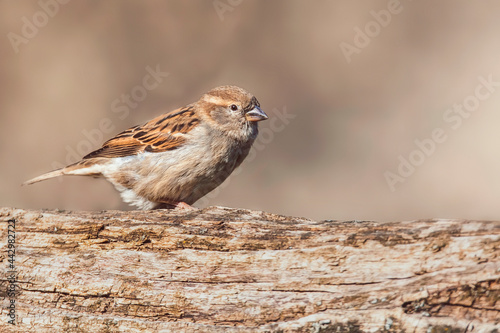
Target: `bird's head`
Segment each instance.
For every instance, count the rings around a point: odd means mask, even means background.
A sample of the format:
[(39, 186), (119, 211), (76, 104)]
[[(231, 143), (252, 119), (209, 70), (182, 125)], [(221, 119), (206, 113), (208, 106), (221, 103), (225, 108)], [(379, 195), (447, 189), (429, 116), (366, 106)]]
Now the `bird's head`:
[(236, 86), (222, 86), (213, 89), (203, 95), (199, 102), (205, 118), (216, 128), (225, 132), (232, 136), (240, 136), (244, 134), (243, 132), (255, 131), (257, 127), (257, 122), (268, 119), (268, 116), (260, 109), (260, 105), (257, 99), (251, 94), (245, 90)]

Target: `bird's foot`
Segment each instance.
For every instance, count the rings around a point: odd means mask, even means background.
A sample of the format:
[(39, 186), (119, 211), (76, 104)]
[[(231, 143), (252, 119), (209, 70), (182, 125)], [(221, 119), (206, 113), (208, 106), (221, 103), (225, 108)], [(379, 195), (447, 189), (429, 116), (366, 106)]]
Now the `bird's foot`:
[(184, 202), (180, 201), (161, 200), (163, 201), (157, 203), (159, 204), (154, 208), (157, 209), (173, 209), (183, 211), (193, 211), (198, 209)]
[(175, 209), (189, 211), (193, 211), (198, 209), (184, 202), (179, 202), (175, 204)]

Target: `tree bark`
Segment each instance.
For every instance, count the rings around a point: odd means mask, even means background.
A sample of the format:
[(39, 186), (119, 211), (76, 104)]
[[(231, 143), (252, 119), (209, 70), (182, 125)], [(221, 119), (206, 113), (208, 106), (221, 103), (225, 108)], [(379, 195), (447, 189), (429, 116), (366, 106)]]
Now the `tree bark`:
[[(1, 208), (1, 261), (5, 272), (0, 293), (2, 305), (0, 332), (442, 332), (500, 332), (500, 223), (495, 221), (446, 220), (441, 219), (386, 223), (367, 221), (316, 221), (247, 210), (211, 207), (205, 209), (185, 212), (180, 211), (88, 212), (42, 211)], [(9, 324), (11, 311), (14, 299), (15, 325)], [(15, 295), (5, 292), (15, 286)]]

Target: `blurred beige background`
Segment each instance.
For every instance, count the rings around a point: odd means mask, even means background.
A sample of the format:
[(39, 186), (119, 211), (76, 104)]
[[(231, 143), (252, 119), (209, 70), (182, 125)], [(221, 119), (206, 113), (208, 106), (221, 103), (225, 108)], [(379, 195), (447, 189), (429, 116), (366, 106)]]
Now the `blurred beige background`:
[[(21, 182), (79, 158), (119, 131), (196, 100), (204, 92), (218, 85), (236, 84), (254, 93), (274, 122), (261, 122), (262, 135), (252, 157), (216, 192), (199, 202), (197, 206), (216, 205), (254, 209), (318, 219), (371, 219), (383, 221), (433, 217), (456, 218), (500, 219), (500, 86), (481, 87), (480, 77), (500, 83), (500, 3), (496, 1), (392, 1), (228, 1), (102, 1), (62, 0), (20, 1), (4, 0), (0, 2), (0, 150), (1, 154), (0, 205), (24, 208), (56, 208), (74, 210), (128, 209), (112, 186), (102, 179), (71, 177), (20, 187)], [(398, 175), (399, 161), (412, 159), (417, 165), (412, 173), (401, 166), (404, 175), (390, 187), (385, 172)], [(144, 90), (143, 79), (154, 70), (160, 71), (155, 89)], [(435, 129), (441, 129), (446, 139), (432, 145), (428, 141)], [(473, 112), (453, 113), (452, 106), (466, 102)], [(429, 156), (420, 154), (414, 140), (427, 141)], [(136, 96), (126, 104), (126, 95)], [(482, 99), (474, 98), (477, 88)]]

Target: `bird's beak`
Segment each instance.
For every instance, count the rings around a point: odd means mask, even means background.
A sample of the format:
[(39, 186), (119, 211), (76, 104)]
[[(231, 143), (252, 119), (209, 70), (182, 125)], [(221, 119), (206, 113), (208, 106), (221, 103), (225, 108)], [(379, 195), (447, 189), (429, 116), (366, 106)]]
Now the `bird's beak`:
[(247, 120), (248, 121), (252, 122), (256, 122), (268, 119), (268, 116), (257, 106), (255, 106), (255, 107), (247, 112), (246, 112), (245, 116)]

